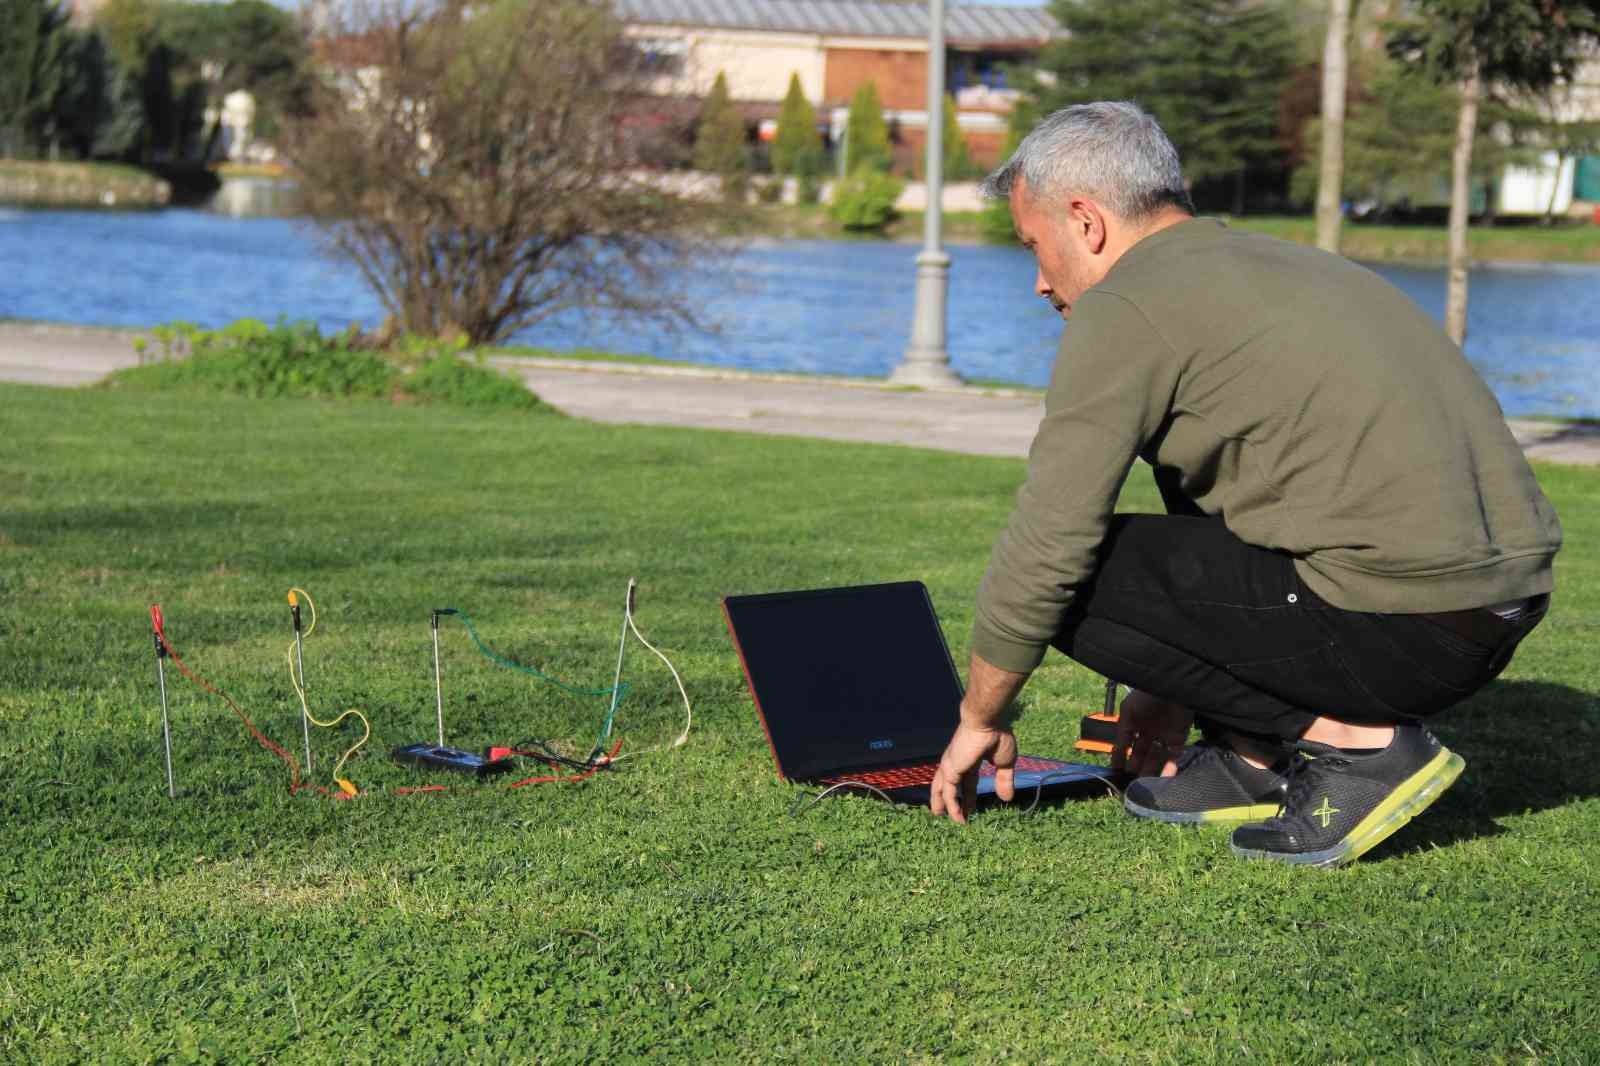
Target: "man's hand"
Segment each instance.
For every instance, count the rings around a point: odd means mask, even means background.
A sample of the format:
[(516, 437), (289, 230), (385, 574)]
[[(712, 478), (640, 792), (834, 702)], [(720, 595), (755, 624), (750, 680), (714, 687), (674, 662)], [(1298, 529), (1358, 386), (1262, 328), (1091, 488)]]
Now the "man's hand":
[(1187, 708), (1133, 689), (1123, 701), (1119, 713), (1117, 737), (1111, 755), (1110, 765), (1113, 771), (1126, 772), (1136, 777), (1156, 775), (1170, 776), (1176, 772), (1176, 758), (1185, 746), (1194, 714)]
[(1014, 734), (1003, 725), (984, 728), (962, 721), (944, 752), (930, 788), (930, 809), (935, 816), (947, 815), (955, 822), (964, 824), (975, 807), (979, 764), (986, 758), (996, 766), (995, 792), (1002, 801), (1009, 802), (1014, 798), (1014, 767), (1017, 756), (1017, 746)]
[(1004, 716), (1029, 676), (1000, 669), (975, 653), (971, 657), (967, 690), (960, 708), (960, 722), (943, 755), (930, 788), (930, 811), (936, 816), (947, 816), (962, 825), (975, 807), (978, 766), (986, 757), (996, 765), (996, 794), (1007, 803), (1014, 798), (1014, 767), (1017, 756), (1016, 740)]

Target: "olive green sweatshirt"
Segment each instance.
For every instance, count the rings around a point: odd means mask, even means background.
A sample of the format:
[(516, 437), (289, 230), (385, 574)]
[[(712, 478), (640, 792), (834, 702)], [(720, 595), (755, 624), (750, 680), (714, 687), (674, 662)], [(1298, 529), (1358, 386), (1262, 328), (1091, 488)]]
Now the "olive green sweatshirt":
[(1305, 584), (1335, 607), (1389, 613), (1440, 612), (1495, 604), (1550, 591), (1561, 528), (1488, 388), (1434, 321), (1403, 294), (1362, 266), (1314, 249), (1230, 230), (1217, 221), (1196, 218), (1139, 240), (1075, 305), (1059, 351), (1023, 487), (979, 589), (973, 650), (997, 667), (1025, 674), (1038, 664), (1080, 585), (1089, 580), (1121, 487), (1136, 456), (1248, 544), (1290, 553)]

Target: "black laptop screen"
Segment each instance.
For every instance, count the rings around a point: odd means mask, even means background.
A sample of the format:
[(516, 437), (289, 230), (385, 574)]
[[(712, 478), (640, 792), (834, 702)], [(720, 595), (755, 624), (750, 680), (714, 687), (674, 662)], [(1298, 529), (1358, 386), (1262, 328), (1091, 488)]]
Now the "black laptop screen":
[(725, 598), (728, 620), (783, 776), (801, 780), (912, 760), (938, 758), (959, 718), (960, 682), (925, 588), (917, 582)]

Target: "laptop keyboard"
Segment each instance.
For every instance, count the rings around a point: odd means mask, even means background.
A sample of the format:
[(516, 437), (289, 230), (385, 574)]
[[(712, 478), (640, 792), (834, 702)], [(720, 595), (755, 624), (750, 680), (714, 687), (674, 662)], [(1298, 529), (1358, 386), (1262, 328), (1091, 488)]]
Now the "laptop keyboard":
[[(930, 784), (938, 768), (938, 762), (866, 771), (822, 778), (820, 782), (831, 785), (847, 781), (864, 783), (885, 790), (907, 787), (924, 786)], [(1014, 768), (1021, 772), (1042, 772), (1056, 769), (1064, 765), (1060, 761), (1019, 755)], [(980, 766), (980, 776), (992, 776), (996, 769), (992, 763), (985, 761)]]

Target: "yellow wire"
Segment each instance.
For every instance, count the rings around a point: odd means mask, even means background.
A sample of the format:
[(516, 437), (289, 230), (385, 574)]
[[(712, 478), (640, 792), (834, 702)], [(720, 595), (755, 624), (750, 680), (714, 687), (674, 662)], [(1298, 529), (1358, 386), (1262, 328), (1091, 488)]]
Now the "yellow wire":
[[(303, 673), (296, 667), (296, 642), (291, 642), (288, 647), (287, 657), (291, 679), (306, 718), (312, 723), (322, 728), (334, 728), (346, 718), (355, 715), (364, 726), (364, 735), (342, 755), (333, 768), (332, 777), (347, 794), (355, 795), (354, 786), (340, 776), (340, 771), (350, 757), (366, 743), (371, 733), (369, 720), (359, 709), (350, 708), (331, 721), (321, 721), (310, 712), (303, 684)], [(301, 641), (308, 639), (315, 628), (317, 616), (314, 601), (304, 589), (293, 587), (289, 591), (290, 604), (294, 605), (296, 592), (305, 600), (310, 612), (310, 622), (301, 635)]]

